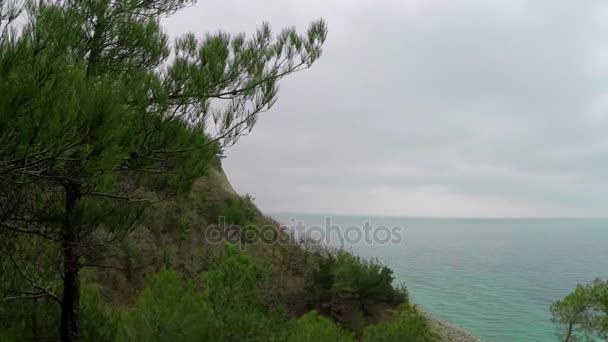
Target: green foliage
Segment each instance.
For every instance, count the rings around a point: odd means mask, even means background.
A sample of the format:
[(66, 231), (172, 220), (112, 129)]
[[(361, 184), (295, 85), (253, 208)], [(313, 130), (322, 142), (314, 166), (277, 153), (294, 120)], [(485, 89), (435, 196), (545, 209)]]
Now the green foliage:
[(64, 338), (78, 339), (78, 278), (83, 259), (88, 262), (102, 252), (104, 246), (128, 236), (138, 224), (146, 203), (190, 190), (193, 181), (215, 163), (223, 147), (234, 144), (239, 137), (252, 129), (259, 114), (271, 108), (276, 101), (279, 80), (292, 73), (308, 68), (319, 58), (327, 27), (323, 21), (314, 22), (303, 36), (291, 28), (274, 35), (266, 23), (251, 37), (220, 32), (199, 37), (189, 33), (171, 44), (161, 25), (161, 19), (195, 2), (187, 0), (95, 0), (83, 1), (43, 0), (25, 2), (23, 22), (15, 23), (17, 10), (12, 2), (0, 1), (0, 171), (0, 227), (7, 238), (42, 236), (60, 247), (64, 258), (51, 267), (34, 269), (19, 291), (27, 294), (47, 269), (64, 271), (64, 293), (75, 300), (64, 301), (62, 318), (70, 320)]
[(406, 288), (397, 288), (393, 286), (393, 278), (391, 269), (375, 261), (367, 261), (344, 251), (340, 251), (335, 255), (330, 255), (320, 261), (319, 267), (313, 275), (313, 281), (308, 288), (309, 300), (314, 303), (322, 303), (346, 301), (355, 301), (358, 307), (365, 311), (371, 304), (384, 302), (400, 304), (408, 301)]
[(264, 306), (260, 299), (259, 285), (267, 273), (238, 250), (237, 246), (227, 245), (223, 251), (212, 263), (211, 270), (203, 275), (207, 288), (208, 297), (217, 322), (220, 339), (224, 341), (240, 341), (244, 340), (263, 341), (275, 339), (280, 332), (279, 328), (284, 322), (279, 312)]
[(24, 299), (19, 302), (13, 300), (9, 301), (0, 300), (0, 341), (35, 341), (40, 340), (44, 337), (49, 337), (53, 339), (58, 339), (58, 331), (57, 326), (59, 319), (60, 312), (57, 304), (48, 298), (39, 298), (41, 299), (31, 300)]
[(140, 296), (135, 307), (131, 309), (124, 315), (122, 324), (123, 328), (121, 339), (128, 341), (193, 341), (212, 340), (216, 329), (210, 305), (205, 295), (192, 281), (184, 280), (182, 275), (175, 271), (162, 269), (159, 273), (149, 277), (146, 282), (146, 287)]
[(307, 287), (309, 303), (327, 303), (331, 301), (334, 282), (334, 270), (336, 266), (336, 258), (332, 255), (321, 258), (319, 262), (318, 269), (312, 274), (312, 283)]
[(236, 341), (248, 340), (253, 341), (265, 341), (278, 339), (286, 322), (279, 314), (264, 306), (260, 299), (258, 287), (264, 276), (264, 271), (245, 256), (234, 246), (228, 245), (217, 258), (213, 260), (211, 271), (204, 273), (205, 290), (198, 288), (193, 282), (185, 280), (180, 273), (164, 269), (147, 279), (146, 287), (140, 296), (136, 306), (124, 314), (122, 324), (123, 328), (121, 338), (125, 340), (160, 341), (199, 341), (203, 340)]
[(430, 328), (424, 316), (414, 307), (406, 304), (401, 306), (392, 321), (384, 322), (375, 325), (369, 326), (364, 329), (362, 341), (367, 342), (400, 342), (404, 341), (413, 342), (429, 342), (438, 341), (437, 337)]
[(256, 218), (261, 216), (257, 209), (253, 203), (251, 197), (247, 196), (243, 197), (231, 197), (226, 199), (226, 201), (215, 210), (219, 223), (224, 223), (226, 227), (231, 227), (231, 229), (238, 229), (238, 234), (235, 234), (234, 238), (239, 237), (238, 241), (229, 241), (233, 243), (252, 243), (258, 240), (259, 236), (259, 229), (256, 223)]
[[(260, 291), (260, 285), (267, 280), (268, 272), (242, 253), (236, 246), (226, 245), (219, 255), (214, 258), (209, 271), (203, 274), (203, 286), (199, 287), (176, 271), (164, 269), (146, 279), (146, 285), (133, 308), (124, 310), (112, 309), (103, 301), (98, 287), (87, 282), (83, 283), (81, 304), (81, 338), (85, 341), (202, 341), (208, 340), (227, 341), (353, 341), (354, 335), (314, 311), (307, 314), (296, 320), (287, 321), (281, 313), (268, 306), (263, 300), (264, 296)], [(11, 307), (0, 305), (0, 315), (6, 315), (11, 325), (0, 325), (0, 336), (3, 341), (15, 341), (57, 334), (53, 324), (33, 330), (31, 319), (35, 314), (41, 324), (48, 317), (58, 317), (58, 307), (47, 299), (41, 299), (45, 301), (23, 308), (23, 317)], [(428, 333), (422, 317), (415, 312), (402, 309), (393, 322), (366, 329), (364, 334), (369, 341), (391, 340), (398, 341), (433, 341), (420, 337)], [(322, 259), (322, 269), (333, 270), (337, 264), (352, 267), (354, 257), (341, 259), (333, 258)], [(319, 283), (334, 285), (333, 277), (322, 278), (323, 273), (317, 273)]]
[(390, 268), (373, 261), (366, 261), (349, 253), (338, 253), (336, 261), (336, 265), (334, 269), (334, 283), (333, 287), (340, 295), (359, 299), (364, 305), (369, 302), (389, 301), (400, 300), (396, 291), (393, 287), (392, 283), (394, 279)]
[(560, 334), (565, 342), (576, 341), (588, 338), (592, 340), (595, 338), (600, 338), (608, 340), (608, 281), (603, 281), (600, 279), (595, 279), (591, 284), (585, 285), (579, 284), (574, 291), (561, 300), (554, 302), (550, 307), (553, 321), (560, 326)]
[(226, 224), (235, 225), (242, 227), (253, 224), (255, 219), (259, 214), (249, 197), (241, 198), (243, 197), (237, 197), (235, 198), (229, 198), (225, 201), (225, 205), (219, 207), (217, 211), (217, 216), (225, 219)]
[(264, 270), (253, 262), (233, 245), (226, 245), (221, 253), (212, 262), (211, 270), (207, 272), (203, 275), (207, 288), (208, 292), (214, 307), (220, 309), (234, 301), (231, 299), (244, 299), (238, 306), (250, 306), (257, 307), (259, 304), (257, 293), (257, 286), (264, 277)]
[(101, 297), (100, 290), (97, 286), (86, 283), (84, 283), (81, 290), (81, 315), (82, 333), (81, 337), (83, 341), (112, 341), (116, 340), (120, 325), (120, 318), (115, 310), (111, 309), (102, 301)]
[(320, 315), (315, 311), (312, 311), (307, 314), (294, 321), (290, 322), (287, 335), (284, 339), (285, 342), (343, 342), (354, 341), (352, 334), (344, 330), (327, 318)]
[[(35, 341), (49, 339), (54, 340), (58, 339), (57, 332), (58, 318), (60, 314), (58, 305), (48, 298), (41, 298), (31, 302), (22, 298), (20, 305), (14, 305), (15, 301), (0, 301), (0, 341), (21, 341), (28, 340)], [(84, 282), (81, 293), (81, 330), (81, 341), (112, 341), (116, 340), (120, 322), (120, 318), (115, 310), (110, 309), (102, 302), (99, 289), (95, 286)]]
[(27, 278), (38, 284), (43, 284), (52, 292), (61, 285), (53, 268), (58, 259), (60, 252), (56, 245), (41, 237), (24, 237), (9, 239), (0, 234), (0, 341), (38, 340), (45, 336), (57, 338), (60, 310), (56, 300), (44, 294), (41, 289), (33, 286)]

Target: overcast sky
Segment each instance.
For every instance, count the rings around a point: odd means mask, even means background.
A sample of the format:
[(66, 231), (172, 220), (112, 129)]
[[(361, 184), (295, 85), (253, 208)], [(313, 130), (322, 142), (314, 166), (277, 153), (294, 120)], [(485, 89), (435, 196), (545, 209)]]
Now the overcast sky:
[(280, 84), (279, 101), (271, 111), (262, 115), (252, 133), (226, 151), (225, 170), (238, 192), (252, 194), (262, 211), (431, 216), (608, 216), (608, 2), (576, 0), (368, 0), (208, 0), (184, 10), (165, 22), (171, 36), (190, 31), (200, 34), (209, 31), (252, 32), (265, 20), (276, 30), (293, 25), (304, 31), (310, 21), (323, 17), (328, 23), (329, 33), (322, 58), (311, 69), (289, 77)]

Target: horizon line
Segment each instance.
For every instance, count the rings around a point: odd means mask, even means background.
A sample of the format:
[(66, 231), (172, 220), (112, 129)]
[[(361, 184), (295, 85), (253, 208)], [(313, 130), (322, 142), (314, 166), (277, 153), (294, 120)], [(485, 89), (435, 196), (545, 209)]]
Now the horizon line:
[(276, 214), (281, 215), (311, 215), (324, 216), (361, 217), (379, 217), (400, 218), (423, 219), (458, 219), (481, 220), (486, 219), (505, 220), (509, 219), (514, 220), (535, 220), (533, 219), (542, 220), (608, 220), (608, 216), (526, 216), (436, 216), (414, 215), (378, 214), (363, 214), (341, 213), (306, 212), (284, 211), (268, 211), (263, 215), (272, 216)]

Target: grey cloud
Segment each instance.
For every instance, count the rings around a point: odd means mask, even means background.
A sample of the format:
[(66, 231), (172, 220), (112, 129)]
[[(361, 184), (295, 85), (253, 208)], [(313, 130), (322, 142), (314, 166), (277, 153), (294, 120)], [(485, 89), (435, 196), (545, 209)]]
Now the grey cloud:
[(309, 21), (323, 16), (331, 27), (323, 56), (313, 68), (282, 81), (278, 104), (261, 118), (253, 132), (227, 151), (226, 171), (238, 190), (253, 194), (264, 211), (306, 211), (404, 215), (521, 216), (605, 216), (608, 197), (608, 99), (608, 45), (603, 39), (608, 28), (605, 22), (608, 6), (601, 1), (514, 0), (505, 2), (474, 0), (450, 1), (433, 0), (339, 1), (261, 1), (230, 0), (201, 2), (165, 22), (170, 33), (215, 31), (220, 28), (231, 32), (252, 31), (265, 19), (276, 29), (293, 24), (304, 29)]

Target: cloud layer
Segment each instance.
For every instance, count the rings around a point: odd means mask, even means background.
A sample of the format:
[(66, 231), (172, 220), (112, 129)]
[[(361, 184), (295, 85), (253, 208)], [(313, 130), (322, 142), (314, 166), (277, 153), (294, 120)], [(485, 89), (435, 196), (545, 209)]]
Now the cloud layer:
[(508, 1), (462, 0), (310, 1), (282, 0), (227, 0), (203, 1), (169, 19), (165, 23), (172, 36), (190, 31), (200, 34), (208, 31), (253, 32), (264, 19), (276, 29), (294, 25), (305, 30), (309, 21), (323, 16), (331, 28), (322, 59), (311, 69), (282, 81), (277, 106), (261, 117), (253, 133), (228, 150), (225, 168), (237, 190), (253, 194), (263, 211), (276, 211), (429, 216), (606, 216), (608, 200), (608, 24), (608, 5), (603, 1), (514, 0)]

